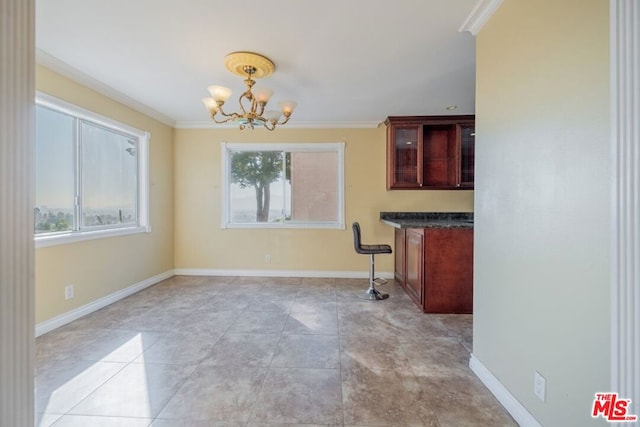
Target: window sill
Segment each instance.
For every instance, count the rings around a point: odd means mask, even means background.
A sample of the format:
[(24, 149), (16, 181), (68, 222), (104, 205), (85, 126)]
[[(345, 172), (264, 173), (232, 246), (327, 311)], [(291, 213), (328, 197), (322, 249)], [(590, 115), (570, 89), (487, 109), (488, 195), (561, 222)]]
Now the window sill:
[(112, 229), (87, 231), (81, 232), (72, 232), (61, 234), (42, 236), (35, 236), (35, 247), (38, 248), (54, 246), (90, 240), (144, 233), (151, 233), (151, 226), (140, 226), (138, 227), (132, 227)]
[(313, 223), (307, 222), (275, 222), (271, 223), (267, 222), (268, 223), (231, 223), (222, 225), (222, 229), (333, 229), (344, 230), (346, 226), (342, 223), (332, 222), (317, 222)]

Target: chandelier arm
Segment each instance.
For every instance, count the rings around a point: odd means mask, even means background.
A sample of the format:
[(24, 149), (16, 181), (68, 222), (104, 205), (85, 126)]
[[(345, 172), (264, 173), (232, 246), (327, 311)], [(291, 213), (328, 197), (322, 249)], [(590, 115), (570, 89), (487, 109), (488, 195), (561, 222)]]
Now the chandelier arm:
[(265, 121), (264, 126), (267, 130), (272, 131), (274, 130), (276, 126), (275, 123), (274, 123), (270, 121)]
[[(227, 114), (222, 108), (222, 105), (219, 105), (218, 110), (218, 111), (222, 116), (230, 118), (234, 118), (233, 117), (238, 114), (236, 113)], [(224, 122), (220, 122), (218, 123), (222, 123), (226, 122), (226, 120)], [(215, 112), (214, 115), (211, 117), (215, 116)]]
[(210, 116), (212, 117), (211, 118), (215, 123), (220, 124), (226, 123), (233, 119), (234, 118), (233, 115), (224, 115), (228, 117), (226, 119), (220, 120), (217, 119), (215, 114)]
[(284, 120), (283, 121), (279, 121), (275, 124), (279, 125), (286, 124), (289, 120), (291, 116), (290, 115), (288, 116), (284, 116)]
[(253, 97), (250, 91), (246, 91), (248, 92), (245, 92), (240, 96), (238, 101), (241, 109), (242, 110), (242, 114), (243, 116), (247, 114), (247, 112), (242, 102), (243, 98), (245, 98), (251, 102)]

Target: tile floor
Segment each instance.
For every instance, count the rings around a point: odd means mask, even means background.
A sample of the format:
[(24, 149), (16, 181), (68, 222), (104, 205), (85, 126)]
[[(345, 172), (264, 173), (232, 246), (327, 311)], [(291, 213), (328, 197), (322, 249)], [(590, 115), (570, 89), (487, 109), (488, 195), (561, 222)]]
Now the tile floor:
[(36, 426), (129, 427), (280, 426), (513, 426), (517, 425), (467, 367), (472, 340), (470, 315), (423, 315), (395, 283), (383, 287), (392, 297), (377, 303), (355, 298), (366, 287), (364, 279), (333, 279), (176, 276), (38, 338), (37, 342)]

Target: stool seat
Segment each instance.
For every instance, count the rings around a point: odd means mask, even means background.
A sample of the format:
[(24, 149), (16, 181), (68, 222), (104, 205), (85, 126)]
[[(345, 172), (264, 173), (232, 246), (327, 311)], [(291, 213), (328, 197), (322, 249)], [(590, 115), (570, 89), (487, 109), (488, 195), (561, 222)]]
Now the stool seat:
[(354, 222), (352, 226), (354, 239), (354, 246), (356, 253), (361, 254), (370, 255), (369, 272), (369, 287), (361, 298), (374, 301), (387, 299), (390, 295), (379, 292), (375, 287), (376, 283), (381, 284), (386, 283), (386, 280), (375, 277), (375, 268), (374, 255), (379, 254), (391, 254), (392, 250), (391, 246), (386, 244), (361, 244), (361, 230), (358, 222)]
[(360, 254), (388, 254), (392, 253), (392, 249), (390, 245), (383, 244), (365, 245), (361, 245), (355, 248), (356, 252)]

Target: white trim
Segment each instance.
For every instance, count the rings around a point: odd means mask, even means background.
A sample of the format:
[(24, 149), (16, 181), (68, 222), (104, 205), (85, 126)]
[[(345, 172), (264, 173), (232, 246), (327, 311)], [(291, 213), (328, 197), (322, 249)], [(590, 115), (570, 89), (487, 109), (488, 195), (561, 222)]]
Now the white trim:
[[(307, 270), (256, 270), (234, 269), (205, 269), (183, 268), (176, 268), (174, 271), (177, 276), (183, 275), (186, 276), (235, 276), (258, 277), (293, 277), (316, 278), (368, 278), (368, 271), (329, 271)], [(393, 272), (376, 272), (376, 276), (387, 279), (391, 279), (395, 276)]]
[(136, 293), (146, 288), (156, 284), (175, 275), (173, 270), (169, 270), (149, 278), (123, 289), (113, 293), (70, 311), (45, 321), (37, 324), (35, 328), (35, 333), (36, 337), (44, 334), (89, 314)]
[[(137, 184), (138, 188), (137, 201), (137, 224), (119, 225), (109, 228), (76, 230), (62, 233), (50, 233), (36, 234), (34, 238), (36, 247), (45, 247), (101, 238), (151, 232), (149, 205), (150, 201), (149, 194), (149, 147), (150, 133), (120, 122), (47, 94), (36, 91), (36, 105), (60, 112), (76, 119), (83, 120), (137, 138)], [(75, 216), (78, 212), (76, 207)]]
[(611, 145), (611, 273), (611, 390), (620, 394), (622, 398), (631, 399), (630, 414), (640, 414), (640, 197), (640, 56), (638, 49), (640, 25), (640, 4), (635, 0), (610, 0)]
[(121, 236), (151, 232), (151, 226), (141, 226), (139, 227), (133, 227), (106, 229), (90, 231), (80, 231), (57, 234), (45, 234), (41, 236), (36, 235), (35, 239), (35, 248), (40, 248), (79, 242), (104, 238)]
[(476, 36), (490, 18), (502, 3), (504, 0), (478, 0), (478, 2), (474, 8), (465, 20), (459, 29), (459, 32), (463, 32), (467, 31)]
[(149, 133), (95, 112), (84, 108), (43, 92), (36, 91), (36, 104), (62, 113), (106, 127), (115, 129), (123, 133), (132, 134), (140, 139), (149, 138)]
[[(221, 149), (221, 181), (222, 185), (221, 222), (221, 229), (332, 229), (345, 230), (345, 175), (344, 170), (345, 142), (279, 143), (235, 143), (221, 142)], [(294, 221), (259, 223), (231, 223), (230, 189), (229, 180), (231, 168), (231, 157), (228, 153), (232, 151), (240, 151), (311, 152), (337, 152), (337, 208), (337, 221), (316, 221), (300, 222)]]
[(533, 416), (509, 391), (482, 363), (473, 353), (469, 362), (469, 367), (498, 400), (507, 411), (521, 427), (541, 427), (541, 425)]
[[(297, 121), (293, 117), (290, 122), (277, 128), (278, 130), (291, 129), (347, 129), (351, 128), (356, 129), (378, 128), (384, 120), (376, 121)], [(216, 124), (211, 121), (176, 121), (174, 127), (177, 129), (237, 129), (239, 125), (233, 124)], [(256, 128), (257, 131), (262, 128)]]
[(145, 115), (169, 126), (174, 127), (176, 121), (171, 118), (146, 105), (139, 102), (88, 75), (45, 52), (36, 48), (36, 60), (37, 64), (41, 65), (76, 82), (129, 107)]

